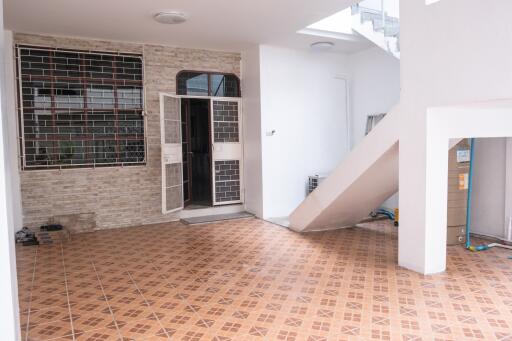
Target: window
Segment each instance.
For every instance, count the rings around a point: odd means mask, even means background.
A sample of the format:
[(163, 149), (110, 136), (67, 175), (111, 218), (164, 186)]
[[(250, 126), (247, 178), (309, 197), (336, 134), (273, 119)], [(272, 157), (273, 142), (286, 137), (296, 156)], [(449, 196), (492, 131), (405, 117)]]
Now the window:
[(17, 79), (19, 87), (18, 104), (22, 160), (23, 169), (105, 166), (138, 165), (145, 163), (145, 147), (143, 105), (143, 64), (141, 55), (45, 48), (19, 45), (16, 50), (17, 66), (18, 66)]
[(227, 74), (191, 71), (182, 71), (177, 76), (177, 95), (202, 96), (227, 97), (240, 97), (240, 91), (239, 80), (237, 76), (232, 74)]

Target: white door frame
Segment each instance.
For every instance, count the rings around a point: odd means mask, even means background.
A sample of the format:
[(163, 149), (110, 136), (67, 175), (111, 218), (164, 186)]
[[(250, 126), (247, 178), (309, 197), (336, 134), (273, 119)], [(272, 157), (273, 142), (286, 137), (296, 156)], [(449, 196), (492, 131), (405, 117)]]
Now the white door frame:
[[(242, 98), (230, 98), (212, 97), (210, 103), (211, 112), (210, 113), (210, 117), (212, 124), (211, 144), (212, 146), (212, 184), (213, 206), (217, 206), (233, 204), (239, 204), (244, 202), (244, 184), (243, 186), (244, 179), (243, 162), (244, 156), (243, 133), (242, 110)], [(220, 144), (225, 145), (222, 147), (228, 147), (227, 154), (231, 152), (239, 154), (239, 170), (240, 192), (240, 200), (216, 202), (215, 198), (216, 194), (215, 187), (215, 157), (216, 153), (221, 154), (219, 150), (215, 150), (215, 146)], [(238, 104), (238, 108), (239, 142), (230, 142), (216, 143), (214, 138), (213, 129), (214, 118), (213, 107), (214, 101), (225, 102), (235, 102)], [(222, 156), (218, 161), (227, 160), (236, 160), (227, 158), (223, 160)], [(229, 148), (229, 146), (236, 146), (235, 148)]]
[[(182, 144), (181, 104), (181, 99), (177, 96), (170, 94), (159, 92), (160, 118), (161, 148), (162, 192), (162, 213), (167, 214), (182, 210), (184, 208), (183, 193), (183, 177)], [(182, 202), (181, 206), (167, 211), (167, 190), (166, 172), (165, 165), (176, 163), (181, 164), (181, 182)], [(180, 142), (173, 144), (165, 142), (165, 124), (164, 101), (164, 97), (171, 97), (179, 100), (178, 113), (179, 138)]]
[[(174, 93), (170, 93), (160, 92), (160, 96), (168, 96), (180, 99), (201, 99), (209, 101), (209, 120), (211, 125), (210, 130), (212, 133), (210, 142), (212, 147), (210, 151), (212, 163), (211, 167), (212, 175), (212, 206), (216, 207), (224, 205), (237, 204), (244, 203), (245, 186), (244, 181), (244, 147), (243, 124), (243, 102), (241, 97), (221, 97), (211, 96), (189, 95), (177, 95)], [(213, 117), (213, 108), (212, 106), (214, 101), (226, 101), (237, 102), (239, 105), (239, 142), (241, 150), (240, 161), (240, 201), (232, 201), (217, 203), (215, 203), (215, 183), (214, 179), (215, 175), (214, 154)], [(161, 118), (161, 135), (164, 131), (163, 128), (162, 115)], [(166, 213), (171, 213), (183, 209), (183, 207), (180, 208)], [(182, 140), (181, 128), (180, 130), (180, 137)], [(162, 168), (164, 168), (164, 164), (162, 161)], [(183, 173), (182, 175), (182, 186), (183, 184)], [(180, 116), (181, 114), (181, 104), (180, 106)], [(163, 192), (162, 197), (166, 196)]]

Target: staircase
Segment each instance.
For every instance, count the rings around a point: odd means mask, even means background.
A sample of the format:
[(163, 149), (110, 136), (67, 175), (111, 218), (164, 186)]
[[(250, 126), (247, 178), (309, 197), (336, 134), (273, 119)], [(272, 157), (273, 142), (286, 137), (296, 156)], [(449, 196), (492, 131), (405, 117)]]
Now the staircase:
[(303, 232), (334, 229), (352, 226), (368, 216), (367, 215), (398, 190), (398, 128), (399, 112), (394, 107), (379, 123), (351, 152), (346, 158), (292, 213), (289, 218), (289, 227), (298, 232)]
[(352, 6), (352, 29), (356, 32), (399, 59), (400, 57), (400, 46), (399, 42), (400, 30), (400, 24), (398, 16), (398, 7), (393, 11), (396, 16), (392, 16), (387, 13), (390, 9), (398, 6), (398, 0), (364, 0), (357, 4)]
[[(304, 232), (335, 229), (353, 226), (366, 218), (387, 199), (398, 191), (399, 173), (399, 108), (395, 107), (386, 115), (350, 153), (343, 161), (290, 215), (286, 224), (289, 228), (298, 232)], [(352, 30), (358, 33), (398, 59), (400, 58), (400, 47), (399, 43), (400, 29), (398, 10), (398, 0), (365, 0), (351, 7), (352, 19)]]
[[(399, 122), (400, 116), (399, 107), (394, 107), (350, 153), (342, 163), (293, 211), (285, 225), (296, 232), (306, 232), (337, 229), (351, 227), (365, 219), (389, 197), (398, 191), (399, 175)], [(462, 139), (455, 138), (450, 140), (448, 147), (450, 149), (456, 146)]]

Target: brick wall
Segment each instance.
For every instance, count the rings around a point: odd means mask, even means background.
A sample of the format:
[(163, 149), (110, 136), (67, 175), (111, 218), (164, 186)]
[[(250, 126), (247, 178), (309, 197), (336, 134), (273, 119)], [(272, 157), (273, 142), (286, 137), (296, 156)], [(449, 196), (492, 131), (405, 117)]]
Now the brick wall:
[(36, 226), (46, 222), (51, 216), (96, 212), (96, 226), (100, 229), (147, 224), (175, 220), (176, 215), (161, 215), (161, 174), (160, 149), (159, 92), (175, 93), (176, 73), (182, 70), (197, 70), (240, 74), (240, 54), (233, 53), (125, 43), (30, 35), (16, 33), (15, 43), (29, 44), (53, 47), (90, 50), (144, 53), (146, 108), (147, 166), (80, 169), (27, 171), (21, 172), (21, 183), (24, 223), (28, 226)]

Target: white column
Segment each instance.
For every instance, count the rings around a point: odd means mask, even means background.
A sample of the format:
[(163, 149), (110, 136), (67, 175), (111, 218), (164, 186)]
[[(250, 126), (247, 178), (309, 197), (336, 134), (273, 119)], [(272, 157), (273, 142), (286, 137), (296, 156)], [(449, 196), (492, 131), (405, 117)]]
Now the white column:
[(399, 246), (398, 255), (398, 261), (400, 266), (417, 272), (424, 273), (425, 265), (425, 220), (425, 175), (426, 149), (424, 116), (407, 114), (409, 108), (405, 105), (400, 112), (399, 169), (399, 217), (398, 242)]
[[(399, 265), (414, 271), (425, 274), (439, 273), (445, 270), (446, 264), (446, 241), (448, 157), (448, 138), (440, 137), (435, 128), (437, 122), (427, 122), (427, 118), (404, 114), (401, 119), (400, 154), (399, 206), (400, 210), (399, 243)], [(407, 109), (401, 112), (408, 113)]]
[(512, 137), (508, 137), (506, 144), (506, 162), (505, 185), (505, 207), (504, 214), (505, 216), (504, 221), (504, 237), (506, 241), (512, 242), (509, 230), (509, 225), (512, 218)]
[(448, 188), (448, 182), (449, 140), (443, 136), (437, 136), (435, 129), (430, 129), (436, 125), (432, 125), (428, 121), (427, 129), (426, 168), (425, 217), (425, 238), (424, 242), (425, 250), (425, 254), (424, 273), (429, 274), (438, 273), (446, 270), (447, 220)]
[(18, 124), (16, 106), (16, 95), (15, 60), (13, 46), (13, 31), (4, 31), (4, 55), (5, 69), (2, 93), (4, 100), (3, 105), (5, 109), (4, 122), (5, 125), (4, 130), (6, 134), (3, 139), (6, 143), (6, 159), (8, 166), (6, 170), (9, 181), (9, 187), (7, 193), (9, 197), (8, 206), (9, 210), (12, 214), (12, 225), (15, 231), (21, 229), (23, 225), (22, 216), (21, 187), (20, 189), (20, 164), (18, 156), (19, 154), (18, 150), (19, 146), (18, 139)]
[[(17, 288), (16, 265), (14, 243), (14, 233), (12, 205), (7, 203), (12, 202), (9, 193), (12, 193), (11, 181), (8, 175), (11, 171), (9, 154), (10, 152), (7, 133), (9, 128), (6, 124), (6, 115), (16, 115), (8, 109), (5, 92), (6, 86), (6, 79), (5, 72), (7, 65), (13, 65), (5, 61), (6, 49), (13, 48), (5, 43), (3, 25), (3, 13), (0, 13), (0, 26), (2, 30), (0, 37), (0, 107), (1, 113), (0, 128), (0, 294), (0, 334), (2, 340), (19, 340), (19, 314)], [(0, 12), (3, 12), (3, 5), (1, 0), (0, 1)]]

